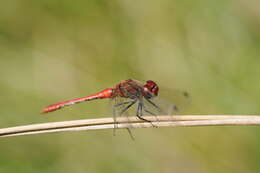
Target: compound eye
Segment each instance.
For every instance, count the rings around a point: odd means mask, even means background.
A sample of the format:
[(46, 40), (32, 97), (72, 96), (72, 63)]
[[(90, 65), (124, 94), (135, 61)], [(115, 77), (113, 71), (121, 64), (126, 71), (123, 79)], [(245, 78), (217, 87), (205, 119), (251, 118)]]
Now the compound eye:
[(152, 88), (152, 93), (157, 96), (158, 94), (158, 86), (156, 85), (155, 84)]
[(157, 87), (154, 83), (151, 88), (151, 90), (153, 90), (157, 88)]
[(157, 96), (158, 95), (158, 91), (159, 89), (157, 85), (154, 81), (148, 80), (145, 85), (144, 87), (147, 88), (151, 95), (152, 94), (153, 96)]

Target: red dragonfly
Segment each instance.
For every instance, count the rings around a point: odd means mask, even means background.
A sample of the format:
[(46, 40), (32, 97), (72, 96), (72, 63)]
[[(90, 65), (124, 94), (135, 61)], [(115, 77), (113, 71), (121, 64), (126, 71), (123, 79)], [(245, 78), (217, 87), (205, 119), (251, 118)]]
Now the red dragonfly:
[[(120, 116), (129, 112), (130, 108), (133, 110), (138, 118), (145, 121), (151, 122), (142, 117), (146, 114), (154, 115), (167, 114), (172, 113), (172, 111), (176, 112), (180, 109), (176, 104), (161, 102), (163, 101), (157, 102), (156, 98), (158, 98), (159, 88), (157, 84), (153, 80), (149, 80), (144, 84), (139, 81), (130, 79), (119, 83), (114, 87), (105, 89), (95, 94), (75, 99), (53, 104), (43, 109), (42, 113), (52, 112), (67, 106), (86, 101), (89, 101), (97, 99), (106, 99), (108, 98), (116, 101), (114, 105), (113, 104), (114, 116)], [(181, 95), (186, 98), (188, 98), (187, 92), (182, 92)]]

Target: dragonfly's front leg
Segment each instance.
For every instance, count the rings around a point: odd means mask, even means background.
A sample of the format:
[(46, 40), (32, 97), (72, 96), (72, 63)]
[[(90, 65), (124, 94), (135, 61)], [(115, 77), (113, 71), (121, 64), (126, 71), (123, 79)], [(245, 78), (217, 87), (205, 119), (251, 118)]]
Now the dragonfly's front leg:
[(142, 117), (143, 115), (143, 102), (139, 102), (138, 104), (136, 116), (140, 119), (147, 122), (151, 122), (151, 121), (146, 119)]
[(153, 106), (161, 113), (163, 113), (163, 112), (160, 108), (159, 106), (158, 106), (153, 102), (149, 99), (145, 98), (149, 103)]

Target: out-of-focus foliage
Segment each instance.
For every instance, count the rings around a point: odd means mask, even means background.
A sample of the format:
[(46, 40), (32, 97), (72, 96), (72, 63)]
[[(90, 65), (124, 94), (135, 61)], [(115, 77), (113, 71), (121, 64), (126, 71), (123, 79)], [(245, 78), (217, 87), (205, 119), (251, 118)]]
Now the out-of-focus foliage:
[[(46, 115), (38, 114), (43, 107), (52, 103), (86, 95), (114, 85), (118, 82), (130, 78), (142, 80), (151, 79), (157, 82), (161, 87), (187, 90), (192, 96), (192, 102), (185, 113), (194, 114), (260, 114), (259, 102), (260, 98), (260, 5), (258, 1), (235, 1), (230, 0), (210, 1), (202, 0), (192, 1), (152, 0), (136, 1), (124, 0), (116, 1), (94, 0), (85, 1), (51, 0), (40, 1), (30, 0), (24, 1), (13, 0), (2, 2), (0, 8), (0, 106), (0, 128), (33, 123), (111, 116), (106, 100), (95, 101), (78, 105)], [(133, 130), (136, 140), (132, 141), (125, 130), (118, 130), (116, 138), (112, 136), (112, 131), (100, 131), (65, 133), (5, 138), (0, 140), (0, 172), (9, 173), (25, 173), (114, 172), (186, 172), (201, 173), (260, 172), (260, 142), (259, 127), (202, 127), (200, 128), (162, 128)]]

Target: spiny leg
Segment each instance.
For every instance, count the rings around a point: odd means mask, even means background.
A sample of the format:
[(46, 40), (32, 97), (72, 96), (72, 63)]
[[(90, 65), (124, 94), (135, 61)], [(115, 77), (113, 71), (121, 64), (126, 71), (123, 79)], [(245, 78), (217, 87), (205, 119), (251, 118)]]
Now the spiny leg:
[(152, 115), (156, 116), (156, 114), (144, 108), (144, 111)]
[(159, 107), (153, 102), (149, 99), (145, 98), (148, 102), (152, 105), (160, 112), (161, 112), (163, 111), (159, 108), (161, 107)]
[[(149, 99), (146, 98), (147, 101), (156, 108), (157, 108), (160, 113), (166, 113), (164, 112), (159, 108), (161, 107), (159, 107), (153, 102)], [(145, 108), (145, 112), (149, 113), (155, 116), (158, 122), (158, 116), (157, 118), (156, 114), (153, 113), (146, 109)], [(177, 112), (179, 111), (178, 107), (175, 105), (174, 104), (173, 109), (176, 113)]]
[[(114, 125), (113, 134), (115, 137), (115, 129), (117, 128), (116, 119), (116, 107), (124, 105), (130, 103), (134, 102), (132, 101), (127, 101), (129, 102), (125, 102), (119, 103), (113, 106), (113, 113)], [(121, 112), (120, 115), (118, 116), (121, 116)]]
[[(149, 99), (145, 98), (148, 102), (156, 108), (157, 108), (160, 113), (166, 114), (167, 113), (163, 111), (159, 108), (161, 107), (159, 107), (153, 102)], [(173, 107), (174, 112), (178, 112), (179, 110), (179, 109), (175, 104)], [(146, 112), (147, 112), (147, 111), (146, 110)], [(155, 114), (155, 116), (156, 116), (156, 115)], [(157, 120), (158, 120), (158, 119), (157, 118)]]
[(143, 103), (141, 102), (139, 102), (138, 105), (137, 109), (137, 113), (136, 116), (140, 119), (144, 121), (148, 122), (152, 124), (151, 121), (146, 119), (142, 117), (143, 115), (143, 110), (142, 112), (143, 107)]
[(126, 102), (122, 102), (115, 105), (113, 106), (116, 107), (130, 103), (134, 102), (132, 101), (128, 101)]
[[(132, 140), (136, 140), (135, 139), (130, 129), (131, 125), (129, 123), (129, 127), (126, 128)], [(126, 116), (129, 122), (130, 122), (129, 119), (129, 117), (127, 113)]]
[(130, 129), (131, 128), (126, 128), (132, 140), (136, 140), (135, 139)]
[[(155, 116), (155, 117), (157, 120), (158, 122), (158, 119), (155, 113), (152, 112), (148, 110), (144, 107), (144, 111), (154, 116)], [(154, 125), (151, 121), (151, 123), (154, 127), (158, 127), (155, 125)]]
[(125, 107), (119, 114), (120, 117), (124, 112), (125, 112), (132, 106), (136, 103), (136, 100), (135, 100), (131, 102), (130, 103), (130, 104)]
[(136, 115), (139, 119), (149, 122), (151, 122), (147, 120), (140, 116), (142, 115), (139, 115), (143, 113), (140, 113), (141, 106), (141, 105), (140, 101), (138, 104)]
[[(131, 104), (128, 105), (121, 111), (120, 116), (132, 106), (136, 103), (136, 100), (128, 102)], [(134, 140), (134, 137), (130, 129), (128, 128), (126, 128), (132, 140)]]
[[(154, 116), (155, 116), (155, 117), (157, 120), (158, 121), (157, 115), (156, 114), (152, 112), (147, 109), (146, 108), (144, 104), (142, 104), (142, 105), (144, 112), (145, 112)], [(151, 122), (151, 121), (150, 122), (154, 127), (158, 127)]]
[[(116, 123), (116, 118), (115, 107), (116, 107), (127, 104), (127, 103), (131, 103), (125, 107), (119, 114), (119, 116), (120, 116), (132, 106), (136, 103), (136, 100), (135, 100), (133, 101), (132, 101), (120, 103), (116, 105), (114, 105), (113, 110), (114, 112), (113, 113), (114, 117), (113, 115), (114, 119), (114, 125), (113, 134), (115, 137)], [(134, 140), (134, 136), (132, 134), (129, 128), (127, 128), (127, 130), (132, 140)]]

